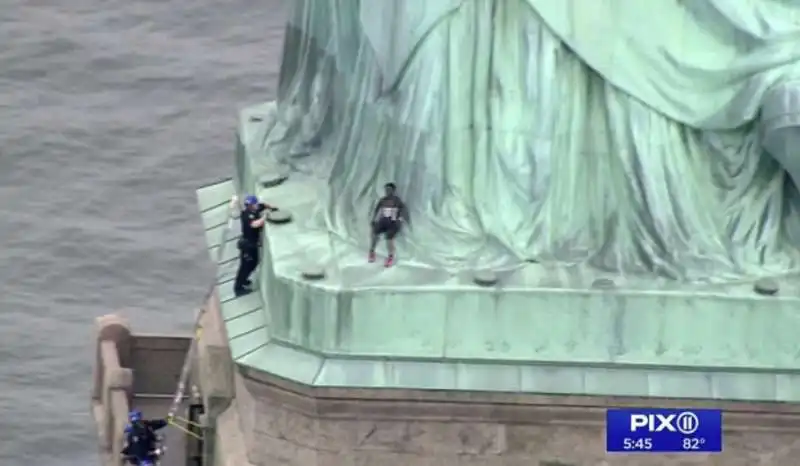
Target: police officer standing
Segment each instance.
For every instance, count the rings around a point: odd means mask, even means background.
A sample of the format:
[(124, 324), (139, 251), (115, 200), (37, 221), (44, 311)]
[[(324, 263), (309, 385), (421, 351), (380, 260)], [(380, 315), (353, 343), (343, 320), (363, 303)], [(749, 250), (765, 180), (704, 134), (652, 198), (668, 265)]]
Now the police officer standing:
[(247, 195), (244, 202), (244, 208), (241, 213), (241, 237), (238, 243), (240, 254), (239, 266), (234, 283), (234, 292), (237, 297), (245, 295), (252, 292), (252, 283), (249, 277), (259, 264), (259, 251), (261, 244), (261, 233), (266, 219), (265, 215), (266, 211), (277, 211), (278, 209), (265, 203), (259, 202), (255, 195)]

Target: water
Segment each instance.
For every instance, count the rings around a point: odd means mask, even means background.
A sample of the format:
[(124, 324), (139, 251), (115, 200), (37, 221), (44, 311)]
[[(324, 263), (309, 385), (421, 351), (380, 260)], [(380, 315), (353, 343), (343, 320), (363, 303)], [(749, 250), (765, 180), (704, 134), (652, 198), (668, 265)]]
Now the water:
[(189, 331), (192, 315), (212, 277), (194, 197), (194, 188), (232, 174), (232, 154), (236, 109), (271, 97), (277, 77), (285, 16), (283, 2), (246, 0), (170, 2), (159, 0), (3, 0), (0, 9), (0, 333), (0, 465), (97, 465), (96, 440), (89, 415), (93, 318), (123, 308), (138, 331)]

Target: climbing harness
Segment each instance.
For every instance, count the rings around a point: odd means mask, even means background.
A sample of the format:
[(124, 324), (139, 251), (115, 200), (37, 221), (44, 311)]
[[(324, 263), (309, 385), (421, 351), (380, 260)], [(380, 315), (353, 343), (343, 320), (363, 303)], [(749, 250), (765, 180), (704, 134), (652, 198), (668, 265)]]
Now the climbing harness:
[[(167, 420), (170, 425), (197, 439), (202, 440), (201, 436), (174, 421), (179, 421), (188, 426), (202, 427), (198, 424), (176, 415), (184, 398), (193, 360), (197, 351), (198, 342), (202, 335), (201, 320), (205, 312), (206, 302), (211, 298), (217, 285), (217, 278), (216, 273), (204, 298), (201, 306), (195, 318), (193, 334), (182, 368), (176, 391), (168, 413)], [(229, 235), (233, 228), (236, 213), (238, 209), (238, 198), (235, 194), (230, 200), (227, 224), (221, 233), (220, 244), (217, 251), (216, 262), (217, 267), (221, 262), (228, 244)]]

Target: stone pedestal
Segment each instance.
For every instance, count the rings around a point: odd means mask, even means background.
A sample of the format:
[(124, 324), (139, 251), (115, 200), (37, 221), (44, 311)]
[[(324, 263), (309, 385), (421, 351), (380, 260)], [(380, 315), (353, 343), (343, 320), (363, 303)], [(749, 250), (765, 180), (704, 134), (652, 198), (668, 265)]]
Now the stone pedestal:
[[(659, 466), (700, 464), (726, 466), (794, 466), (800, 451), (800, 407), (777, 404), (760, 404), (597, 397), (584, 397), (380, 390), (310, 389), (257, 372), (241, 369), (235, 378), (237, 407), (251, 463), (260, 466), (284, 465), (311, 466), (579, 466)], [(607, 406), (718, 407), (725, 409), (724, 453), (717, 455), (610, 455), (605, 452), (604, 415)]]

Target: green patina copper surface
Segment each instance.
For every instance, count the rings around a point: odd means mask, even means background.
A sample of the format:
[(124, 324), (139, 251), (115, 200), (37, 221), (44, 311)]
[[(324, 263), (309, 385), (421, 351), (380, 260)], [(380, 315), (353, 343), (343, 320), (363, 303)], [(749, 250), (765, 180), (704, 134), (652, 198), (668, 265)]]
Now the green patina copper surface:
[[(425, 3), (298, 0), (288, 25), (278, 100), (241, 111), (235, 150), (235, 179), (197, 191), (210, 254), (215, 261), (220, 247), (220, 298), (233, 356), (237, 363), (312, 385), (417, 388), (796, 401), (800, 360), (800, 282), (797, 278), (800, 163), (786, 150), (797, 137), (792, 117), (800, 122), (800, 89), (796, 84), (799, 28), (792, 21), (799, 8), (771, 0), (741, 3), (709, 0), (652, 3), (593, 0), (445, 0)], [(237, 190), (256, 193), (292, 212), (297, 222), (271, 229), (265, 238), (258, 293), (235, 300), (230, 284), (237, 257), (234, 239), (219, 245), (228, 199)], [(364, 265), (369, 210), (384, 181), (396, 181), (415, 220), (399, 239), (400, 263), (388, 272)], [(775, 297), (753, 293), (755, 279), (772, 276), (781, 288)], [(500, 280), (495, 287), (473, 285), (474, 272), (491, 268)], [(326, 268), (324, 281), (302, 281), (300, 271), (310, 263)], [(596, 278), (614, 281), (610, 289), (593, 288)]]
[[(354, 310), (352, 306), (359, 295), (329, 284), (316, 290), (289, 277), (270, 277), (272, 287), (291, 287), (294, 302), (273, 300), (273, 307), (263, 305), (269, 301), (268, 290), (237, 299), (233, 297), (230, 280), (236, 267), (235, 247), (226, 247), (219, 270), (221, 307), (234, 359), (240, 364), (312, 385), (515, 391), (574, 394), (653, 396), (792, 401), (800, 398), (798, 375), (786, 361), (796, 354), (796, 347), (774, 348), (775, 340), (794, 324), (790, 312), (731, 311), (727, 303), (746, 307), (748, 300), (723, 299), (716, 307), (701, 309), (702, 318), (686, 313), (681, 306), (663, 307), (639, 317), (616, 323), (625, 338), (638, 345), (636, 354), (620, 346), (608, 322), (620, 309), (610, 304), (603, 307), (607, 320), (597, 317), (594, 332), (583, 333), (593, 325), (580, 324), (590, 313), (580, 307), (576, 313), (550, 300), (544, 314), (531, 303), (542, 298), (534, 293), (529, 300), (523, 299), (505, 316), (485, 301), (464, 299), (462, 292), (393, 293), (386, 289), (387, 296), (409, 298), (393, 304), (377, 290), (364, 293), (365, 304)], [(229, 181), (198, 192), (205, 227), (213, 228), (225, 221), (226, 201), (233, 192), (233, 182)], [(699, 342), (705, 345), (693, 348), (695, 359), (686, 356), (684, 349), (662, 338), (672, 332), (687, 342)], [(748, 330), (759, 341), (748, 343), (743, 332)], [(219, 242), (209, 233), (211, 253)], [(587, 348), (580, 357), (574, 352), (580, 344)], [(271, 267), (264, 266), (261, 275), (273, 274)], [(271, 253), (267, 252), (264, 264), (271, 266)], [(649, 304), (656, 305), (663, 298), (653, 297)], [(291, 239), (295, 230), (282, 232)], [(730, 330), (719, 333), (720, 325)], [(759, 345), (771, 345), (766, 352)]]

